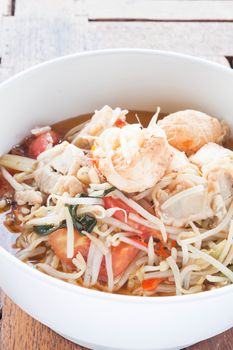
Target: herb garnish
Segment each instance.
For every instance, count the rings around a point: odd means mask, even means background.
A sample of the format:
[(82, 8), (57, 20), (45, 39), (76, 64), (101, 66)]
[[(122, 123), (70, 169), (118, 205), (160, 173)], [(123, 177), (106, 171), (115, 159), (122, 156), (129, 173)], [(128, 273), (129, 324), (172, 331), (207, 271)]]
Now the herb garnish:
[[(78, 205), (71, 205), (65, 204), (68, 208), (73, 221), (73, 223), (76, 229), (81, 233), (84, 231), (91, 233), (96, 225), (97, 221), (95, 217), (92, 216), (87, 214), (81, 215), (77, 215), (77, 211)], [(48, 235), (61, 228), (67, 227), (66, 223), (64, 220), (59, 226), (49, 225), (43, 225), (33, 226), (33, 231), (40, 235)], [(89, 195), (85, 193), (81, 193), (77, 196), (80, 198), (88, 198), (86, 197), (93, 198), (101, 198), (105, 196), (116, 189), (115, 187), (112, 187), (104, 191), (102, 196), (89, 196)]]
[(46, 235), (50, 234), (55, 231), (61, 228), (62, 228), (66, 227), (66, 223), (64, 220), (60, 225), (56, 226), (52, 225), (43, 225), (33, 226), (33, 231), (40, 235)]

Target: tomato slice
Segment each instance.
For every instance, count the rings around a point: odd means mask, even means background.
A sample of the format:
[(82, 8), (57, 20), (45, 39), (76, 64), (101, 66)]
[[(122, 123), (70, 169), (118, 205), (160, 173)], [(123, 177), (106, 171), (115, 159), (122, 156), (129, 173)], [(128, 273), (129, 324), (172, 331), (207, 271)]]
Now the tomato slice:
[[(112, 266), (114, 278), (124, 272), (128, 266), (136, 256), (138, 254), (139, 250), (136, 248), (123, 242), (122, 242), (116, 247), (111, 247), (112, 259)], [(68, 268), (73, 269), (72, 258), (67, 258), (67, 228), (62, 228), (52, 233), (49, 237), (49, 241), (53, 250), (60, 260), (65, 263)], [(90, 241), (85, 235), (81, 235), (75, 230), (74, 241), (74, 257), (79, 251), (86, 260), (87, 258), (90, 245)], [(106, 282), (107, 280), (107, 274), (105, 264), (105, 259), (103, 259), (99, 277), (99, 279)]]
[[(154, 250), (155, 253), (164, 258), (170, 257), (171, 253), (169, 250), (165, 248), (161, 242), (160, 241), (157, 245), (157, 246)], [(135, 241), (136, 243), (140, 244), (145, 247), (148, 248), (148, 243), (147, 243), (140, 239), (136, 237), (130, 237), (130, 239)]]
[[(52, 248), (59, 259), (66, 264), (69, 268), (73, 268), (72, 259), (73, 258), (67, 258), (67, 230), (66, 228), (62, 228), (57, 230), (51, 234), (50, 233), (49, 240)], [(88, 254), (90, 244), (90, 240), (85, 236), (78, 233), (78, 231), (74, 231), (74, 257), (79, 251), (85, 259), (86, 258)]]
[(123, 120), (119, 118), (119, 120), (118, 118), (114, 124), (116, 127), (120, 128), (124, 127), (127, 123)]
[(41, 153), (45, 151), (49, 145), (53, 145), (52, 146), (56, 144), (60, 141), (60, 137), (59, 136), (55, 131), (51, 130), (52, 131), (46, 132), (35, 137), (30, 144), (28, 150), (28, 156), (34, 159), (36, 159), (40, 154)]
[[(130, 213), (137, 214), (137, 212), (132, 208), (122, 201), (122, 200), (114, 198), (110, 196), (106, 196), (108, 197), (103, 197), (103, 199), (104, 205), (106, 209), (113, 208), (119, 208), (125, 210), (127, 214)], [(112, 216), (122, 222), (126, 223), (125, 218), (125, 213), (121, 210), (117, 210)], [(128, 220), (127, 221), (128, 223)]]
[(139, 252), (139, 249), (123, 242), (121, 242), (118, 246), (114, 247), (113, 246), (111, 250), (112, 256), (112, 260), (113, 272), (114, 278), (122, 273), (123, 273)]
[(142, 286), (144, 290), (148, 291), (152, 291), (156, 290), (160, 283), (164, 281), (166, 279), (162, 278), (150, 278), (152, 279), (143, 280), (142, 282)]
[(128, 218), (128, 213), (132, 213), (138, 216), (138, 219), (142, 217), (132, 208), (125, 203), (120, 199), (111, 197), (112, 196), (108, 196), (103, 198), (104, 206), (107, 209), (111, 208), (115, 208), (117, 207), (122, 209), (126, 211), (127, 215), (127, 221), (125, 221), (125, 213), (121, 210), (117, 210), (112, 216), (122, 222), (126, 223), (131, 227), (141, 232), (140, 235), (141, 236), (145, 239), (149, 237), (151, 235), (161, 239), (161, 233), (158, 231), (154, 229), (149, 228), (142, 224), (136, 222), (131, 219)]
[[(123, 242), (121, 242), (118, 246), (114, 247), (111, 248), (112, 260), (112, 266), (113, 274), (114, 278), (115, 278), (123, 273), (127, 268), (136, 256), (140, 250), (135, 247), (130, 245)], [(102, 265), (99, 276), (99, 279), (104, 282), (107, 282), (107, 275), (105, 263), (105, 259), (103, 259)]]

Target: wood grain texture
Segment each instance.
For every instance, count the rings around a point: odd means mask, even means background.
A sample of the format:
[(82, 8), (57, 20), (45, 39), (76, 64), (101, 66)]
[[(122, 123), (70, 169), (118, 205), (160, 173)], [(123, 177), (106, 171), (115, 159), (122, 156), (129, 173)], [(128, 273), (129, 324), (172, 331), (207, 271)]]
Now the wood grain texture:
[(17, 0), (16, 3), (15, 16), (34, 16), (32, 17), (41, 16), (64, 16), (68, 15), (72, 16), (84, 14), (85, 10), (84, 9), (85, 7), (84, 0), (38, 0)]
[[(2, 300), (4, 304), (2, 324), (0, 331), (0, 349), (3, 350), (74, 350), (87, 350), (89, 349), (74, 344), (60, 336), (45, 326), (30, 317), (19, 308), (6, 296), (2, 295)], [(232, 329), (215, 337), (189, 347), (184, 350), (232, 350), (233, 329)]]
[(86, 0), (85, 5), (87, 9), (88, 18), (93, 20), (94, 19), (116, 19), (151, 20), (159, 21), (164, 20), (174, 21), (181, 20), (195, 20), (208, 21), (233, 20), (233, 1), (164, 1), (142, 0), (136, 0), (132, 1), (120, 0), (116, 1), (112, 0), (102, 0), (98, 2), (98, 7), (93, 5), (97, 2), (94, 0)]
[[(39, 0), (16, 0), (15, 16), (28, 16), (67, 15), (87, 15), (90, 20), (137, 20), (154, 20), (159, 21), (164, 20), (175, 21), (179, 20), (214, 21), (233, 21), (233, 1), (216, 0), (200, 1), (182, 1), (172, 0), (168, 1), (140, 0), (117, 0), (110, 0)], [(6, 2), (11, 0), (2, 0)]]
[(196, 55), (213, 56), (222, 56), (231, 55), (233, 51), (233, 23), (154, 23), (124, 22), (120, 23), (108, 22), (91, 22), (88, 26), (85, 39), (86, 43), (86, 49), (97, 49), (122, 47), (149, 48), (164, 50), (168, 50)]
[[(36, 321), (26, 314), (13, 303), (12, 303), (8, 297), (4, 297), (4, 304), (3, 315), (2, 328), (0, 338), (0, 343), (2, 347), (1, 350), (52, 350), (80, 350), (84, 349), (83, 347), (73, 344), (55, 333), (47, 327)], [(12, 326), (12, 320), (14, 320), (14, 324)]]
[[(165, 1), (141, 0), (16, 0), (14, 16), (12, 10), (12, 0), (0, 0), (0, 81), (3, 81), (14, 74), (37, 63), (59, 56), (89, 49), (99, 49), (117, 47), (137, 47), (176, 51), (203, 57), (227, 66), (230, 66), (224, 56), (233, 56), (233, 23), (222, 23), (218, 21), (233, 21), (233, 1), (179, 1), (175, 0)], [(0, 290), (0, 302), (3, 306), (2, 320), (0, 320), (0, 350), (83, 350), (84, 348), (69, 342), (27, 315), (13, 303)], [(190, 347), (185, 350), (233, 350), (233, 329), (218, 336)], [(163, 23), (167, 21), (200, 21), (200, 23)], [(155, 21), (155, 23), (138, 23), (144, 20)], [(103, 20), (112, 21), (119, 20), (123, 22), (101, 22)], [(124, 22), (131, 19), (136, 22)], [(217, 21), (211, 24), (207, 21)]]
[(11, 69), (11, 73), (14, 74), (38, 63), (60, 56), (80, 51), (84, 49), (84, 32), (86, 23), (86, 19), (83, 17), (42, 17), (38, 18), (26, 17), (6, 17), (1, 20), (1, 37), (0, 46), (1, 66), (5, 68)]
[(233, 348), (233, 329), (230, 330), (225, 332), (217, 336), (199, 343), (189, 347), (184, 350), (232, 350)]
[(10, 16), (12, 11), (12, 0), (1, 0), (0, 3), (0, 16)]

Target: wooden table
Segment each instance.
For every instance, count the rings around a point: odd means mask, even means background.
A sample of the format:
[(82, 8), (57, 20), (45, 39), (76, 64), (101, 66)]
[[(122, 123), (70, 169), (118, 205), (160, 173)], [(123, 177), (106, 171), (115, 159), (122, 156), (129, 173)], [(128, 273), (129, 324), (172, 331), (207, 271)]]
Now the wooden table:
[[(233, 1), (184, 1), (128, 0), (123, 1), (103, 0), (0, 0), (0, 82), (18, 72), (37, 63), (63, 55), (86, 50), (120, 47), (135, 47), (177, 51), (203, 57), (217, 62), (224, 65), (233, 67)], [(9, 300), (5, 295), (1, 293), (2, 314), (0, 348), (4, 350), (77, 350), (83, 348), (73, 344), (59, 336), (27, 315)], [(233, 329), (212, 339), (190, 347), (189, 350), (233, 350)]]

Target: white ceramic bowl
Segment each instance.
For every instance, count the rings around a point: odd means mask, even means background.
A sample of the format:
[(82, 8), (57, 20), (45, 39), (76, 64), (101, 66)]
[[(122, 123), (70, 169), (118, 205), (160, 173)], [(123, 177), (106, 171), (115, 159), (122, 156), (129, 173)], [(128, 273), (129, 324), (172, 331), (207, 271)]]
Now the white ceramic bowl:
[[(2, 154), (29, 132), (30, 128), (36, 125), (50, 124), (56, 121), (92, 111), (106, 104), (114, 107), (119, 106), (124, 108), (142, 110), (155, 110), (157, 105), (161, 106), (162, 111), (169, 112), (187, 108), (193, 108), (223, 118), (233, 126), (233, 72), (227, 68), (195, 58), (177, 54), (147, 50), (110, 50), (73, 55), (57, 59), (28, 70), (3, 83), (0, 87), (1, 125), (0, 134)], [(147, 298), (109, 294), (74, 286), (41, 273), (21, 262), (0, 247), (0, 285), (13, 301), (29, 314), (65, 337), (93, 349), (173, 349), (183, 347), (213, 336), (233, 326), (233, 286), (199, 294), (179, 297)]]

